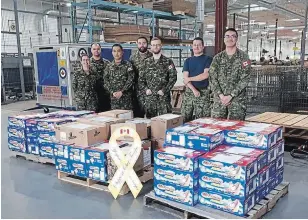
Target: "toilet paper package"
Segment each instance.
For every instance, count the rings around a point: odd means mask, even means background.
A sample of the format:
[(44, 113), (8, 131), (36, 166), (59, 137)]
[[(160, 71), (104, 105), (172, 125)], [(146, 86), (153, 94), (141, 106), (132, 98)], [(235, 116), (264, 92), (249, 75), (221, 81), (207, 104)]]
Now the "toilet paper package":
[(241, 124), (233, 127), (233, 128), (225, 130), (225, 144), (234, 145), (244, 147), (254, 148), (263, 150), (267, 150), (274, 146), (276, 144), (277, 132), (277, 126), (269, 124), (259, 123), (248, 122), (244, 122)]
[(21, 138), (13, 137), (8, 137), (8, 148), (13, 151), (19, 151), (17, 152), (27, 153), (27, 147), (25, 139)]
[(79, 162), (81, 163), (85, 163), (85, 149), (87, 148), (83, 147), (74, 145), (70, 145), (68, 148), (69, 157), (70, 161)]
[(70, 172), (70, 168), (69, 159), (60, 158), (56, 157), (55, 160), (55, 165), (57, 170), (68, 173)]
[(50, 158), (52, 158), (50, 159), (54, 158), (54, 149), (55, 143), (51, 142), (41, 142), (43, 143), (39, 143), (39, 152), (40, 156)]
[(191, 189), (185, 188), (170, 184), (164, 183), (162, 183), (154, 181), (154, 191), (156, 196), (166, 199), (184, 204), (190, 206), (195, 206), (198, 202), (198, 190), (196, 189)]
[(26, 133), (24, 128), (18, 127), (10, 127), (9, 125), (8, 130), (8, 137), (24, 138), (26, 138)]
[(217, 209), (234, 214), (240, 216), (245, 216), (249, 211), (249, 210), (253, 208), (255, 204), (255, 195), (254, 193), (245, 199), (240, 199), (236, 198), (226, 195), (208, 191), (208, 190), (201, 188), (199, 190), (199, 203), (215, 209)]
[(64, 124), (78, 120), (76, 119), (71, 117), (69, 118), (54, 118), (40, 119), (36, 120), (37, 126), (37, 130), (40, 131), (48, 131), (53, 132), (55, 131), (55, 127), (59, 125)]
[(87, 169), (88, 178), (99, 181), (103, 182), (107, 182), (108, 181), (107, 176), (107, 169), (105, 165), (92, 165), (88, 164), (86, 165)]
[(184, 188), (193, 189), (198, 187), (198, 181), (199, 173), (197, 172), (188, 172), (180, 171), (162, 167), (155, 165), (154, 168), (154, 178), (157, 183), (165, 183), (175, 185)]
[(198, 171), (198, 158), (205, 153), (198, 151), (190, 149), (187, 149), (179, 147), (172, 147), (166, 146), (165, 148), (159, 149), (154, 151), (154, 164), (163, 167), (177, 170), (181, 171), (194, 172)]
[(211, 192), (219, 193), (231, 196), (235, 198), (244, 199), (246, 198), (253, 193), (254, 193), (257, 188), (257, 178), (256, 176), (247, 182), (246, 181), (227, 179), (229, 178), (221, 178), (216, 176), (218, 175), (204, 174), (200, 174), (199, 181), (199, 187), (207, 190)]
[(57, 140), (55, 134), (55, 132), (51, 131), (39, 131), (37, 135), (38, 141), (38, 143), (49, 142), (56, 142)]
[(258, 166), (257, 164), (258, 170), (258, 171), (262, 169), (264, 167), (268, 165), (268, 152), (263, 150), (248, 148), (234, 146), (220, 145), (211, 152), (221, 152), (231, 154), (242, 155), (244, 156), (256, 158), (257, 160)]
[(223, 131), (218, 129), (215, 129), (199, 127), (194, 126), (192, 125), (186, 124), (182, 126), (167, 130), (166, 134), (166, 138), (165, 142), (168, 144), (176, 145), (191, 149), (207, 152), (213, 149), (217, 146), (223, 143), (224, 137)]
[(102, 166), (106, 165), (107, 161), (107, 154), (109, 151), (109, 143), (107, 142), (105, 143), (101, 143), (94, 146), (90, 147), (85, 150), (85, 159), (87, 164), (98, 165), (102, 165)]
[(55, 143), (54, 148), (54, 156), (59, 158), (68, 159), (69, 159), (69, 146), (71, 146), (71, 144), (62, 142), (60, 143)]
[(248, 182), (249, 180), (257, 174), (257, 159), (252, 157), (248, 157), (241, 155), (229, 154), (218, 152), (210, 152), (203, 155), (199, 158), (199, 168), (201, 173), (216, 175), (219, 177), (232, 179), (233, 180), (240, 180)]
[(86, 164), (84, 163), (74, 161), (70, 160), (69, 161), (69, 169), (70, 169), (69, 173), (71, 173), (73, 175), (81, 177), (87, 177), (88, 174), (87, 173)]
[[(8, 127), (15, 127), (27, 129), (25, 128), (28, 127), (30, 128), (32, 125), (30, 122), (27, 127), (26, 124), (26, 123), (32, 119), (38, 119), (46, 118), (46, 115), (42, 114), (29, 114), (25, 115), (21, 115), (9, 116), (8, 119)], [(33, 126), (37, 127), (36, 126), (36, 124), (35, 120), (33, 120)]]

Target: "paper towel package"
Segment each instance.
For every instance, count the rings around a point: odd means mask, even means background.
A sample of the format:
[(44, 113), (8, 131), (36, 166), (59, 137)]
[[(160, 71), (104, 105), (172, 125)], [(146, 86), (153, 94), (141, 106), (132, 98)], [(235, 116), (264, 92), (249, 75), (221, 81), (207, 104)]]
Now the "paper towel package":
[(269, 149), (276, 144), (277, 132), (277, 126), (275, 126), (270, 124), (258, 123), (248, 122), (244, 122), (240, 125), (238, 125), (230, 129), (226, 129), (225, 132), (225, 144), (234, 145), (244, 147), (257, 148), (255, 149), (267, 150)]
[(197, 204), (198, 202), (198, 190), (196, 189), (190, 189), (177, 186), (171, 184), (163, 183), (158, 183), (154, 181), (154, 191), (156, 196), (184, 204), (189, 206), (193, 206)]
[(103, 142), (105, 143), (101, 143), (88, 148), (85, 151), (85, 159), (87, 164), (104, 165), (106, 165), (107, 161), (107, 154), (109, 151), (109, 146), (110, 146), (108, 142)]
[(206, 174), (202, 174), (201, 172), (199, 179), (199, 187), (207, 190), (211, 192), (220, 193), (231, 196), (235, 198), (244, 199), (246, 198), (253, 193), (254, 193), (257, 188), (257, 177), (253, 177), (250, 181), (247, 182), (239, 180), (234, 180), (226, 178), (221, 178), (216, 175)]
[(62, 143), (55, 143), (54, 148), (54, 153), (55, 157), (66, 159), (69, 159), (69, 146), (72, 144), (66, 143), (60, 142)]
[(245, 216), (248, 212), (251, 208), (252, 209), (255, 204), (255, 195), (254, 193), (250, 196), (245, 199), (240, 199), (236, 198), (226, 195), (213, 192), (210, 192), (204, 189), (200, 188), (199, 191), (199, 203), (208, 206), (212, 208), (217, 209), (231, 213), (240, 216)]
[(172, 184), (180, 187), (192, 189), (195, 188), (195, 190), (198, 186), (198, 181), (199, 173), (197, 172), (188, 172), (180, 171), (162, 167), (155, 165), (154, 168), (154, 175), (155, 181), (162, 183)]
[(51, 142), (41, 142), (43, 143), (39, 143), (39, 148), (40, 156), (44, 157), (53, 158), (54, 158), (54, 149), (55, 143)]
[(225, 177), (234, 180), (242, 180), (247, 182), (253, 177), (257, 174), (257, 159), (252, 157), (248, 157), (241, 155), (229, 154), (218, 152), (210, 152), (203, 155), (199, 158), (199, 168), (201, 173), (210, 174), (214, 174), (218, 176), (223, 178)]
[(68, 148), (69, 157), (70, 161), (75, 162), (85, 163), (85, 153), (86, 147), (78, 146), (74, 145), (70, 145)]
[(55, 130), (55, 126), (64, 124), (72, 122), (77, 120), (77, 119), (70, 117), (72, 118), (54, 118), (40, 119), (36, 120), (37, 126), (37, 130), (40, 131), (50, 131), (54, 132)]
[(40, 133), (39, 131), (37, 135), (38, 139), (38, 143), (49, 142), (57, 142), (57, 141), (56, 137), (55, 132), (51, 131), (41, 131)]
[(69, 160), (69, 167), (70, 171), (69, 172), (73, 175), (81, 177), (87, 177), (87, 170), (86, 165), (85, 163), (77, 162)]
[(106, 165), (93, 165), (87, 164), (87, 170), (88, 178), (99, 181), (103, 182), (107, 182), (108, 181), (107, 176), (107, 170)]
[(217, 147), (211, 152), (221, 152), (231, 154), (242, 155), (244, 156), (256, 158), (258, 162), (258, 171), (262, 169), (264, 167), (268, 165), (268, 156), (267, 151), (257, 149), (240, 147), (234, 146), (221, 145)]
[(165, 142), (168, 144), (176, 145), (178, 146), (182, 146), (186, 148), (207, 152), (213, 149), (217, 146), (223, 143), (224, 137), (223, 131), (218, 129), (214, 129), (198, 127), (191, 125), (186, 124), (182, 126), (167, 130), (166, 134), (166, 138)]
[(165, 148), (156, 150), (154, 152), (154, 159), (155, 165), (172, 169), (175, 169), (180, 171), (184, 171), (193, 172), (198, 171), (198, 158), (205, 153), (199, 151), (177, 147), (172, 147), (166, 146)]
[(70, 168), (69, 159), (60, 158), (56, 157), (55, 160), (55, 165), (57, 170), (68, 173), (70, 172)]
[(24, 128), (18, 127), (10, 127), (9, 125), (8, 130), (8, 137), (24, 138), (26, 138), (26, 133)]
[(25, 139), (13, 137), (8, 137), (8, 148), (13, 151), (19, 151), (17, 152), (27, 153), (27, 147)]
[[(8, 127), (17, 127), (26, 129), (26, 122), (31, 119), (37, 119), (46, 118), (46, 115), (42, 114), (28, 114), (26, 115), (21, 115), (9, 116), (8, 119)], [(33, 125), (36, 126), (36, 123)]]

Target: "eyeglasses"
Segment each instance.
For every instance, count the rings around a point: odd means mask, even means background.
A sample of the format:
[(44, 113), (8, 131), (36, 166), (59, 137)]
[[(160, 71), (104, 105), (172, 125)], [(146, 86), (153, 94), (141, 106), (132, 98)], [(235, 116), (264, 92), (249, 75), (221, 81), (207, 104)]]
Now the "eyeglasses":
[(238, 37), (235, 35), (225, 35), (224, 38), (229, 39), (229, 38), (236, 39)]
[(151, 47), (160, 47), (162, 45), (160, 44), (151, 44)]

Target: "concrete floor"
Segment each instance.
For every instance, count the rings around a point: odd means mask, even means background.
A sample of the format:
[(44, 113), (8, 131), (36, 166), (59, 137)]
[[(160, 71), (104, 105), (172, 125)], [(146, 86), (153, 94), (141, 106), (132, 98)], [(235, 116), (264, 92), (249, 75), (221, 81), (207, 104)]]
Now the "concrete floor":
[[(55, 168), (52, 166), (34, 163), (20, 159), (9, 157), (9, 151), (7, 147), (7, 117), (24, 109), (33, 107), (36, 102), (28, 101), (2, 106), (1, 119), (1, 141), (2, 145), (1, 158), (1, 188), (2, 186), (1, 209), (2, 213), (1, 218), (152, 218), (174, 218), (173, 216), (143, 206), (143, 195), (152, 190), (152, 182), (145, 184), (141, 194), (137, 199), (133, 199), (131, 194), (120, 197), (116, 200), (108, 193), (89, 189), (81, 186), (77, 186), (57, 180)], [(308, 214), (308, 162), (293, 159), (286, 152), (285, 161), (285, 181), (290, 182), (289, 194), (279, 201), (275, 208), (264, 217), (267, 218), (307, 218)]]

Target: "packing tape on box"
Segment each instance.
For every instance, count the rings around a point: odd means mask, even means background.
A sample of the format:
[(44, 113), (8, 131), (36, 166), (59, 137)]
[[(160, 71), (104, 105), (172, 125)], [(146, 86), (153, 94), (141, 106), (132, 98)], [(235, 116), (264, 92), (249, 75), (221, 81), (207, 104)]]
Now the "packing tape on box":
[[(141, 152), (142, 143), (140, 138), (137, 132), (133, 128), (127, 127), (122, 127), (115, 130), (112, 135), (109, 142), (110, 146), (109, 152), (111, 157), (118, 168), (112, 179), (109, 184), (108, 188), (115, 199), (116, 199), (120, 192), (125, 182), (126, 182), (135, 199), (137, 197), (143, 186), (135, 172), (133, 168)], [(132, 137), (134, 141), (130, 151), (125, 157), (124, 153), (120, 149), (117, 143), (117, 139), (124, 136), (128, 136)]]

